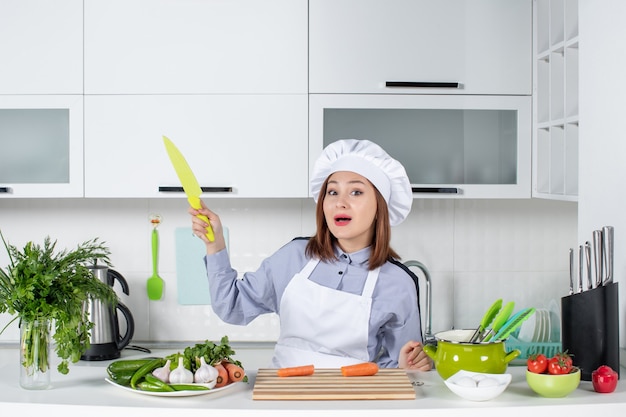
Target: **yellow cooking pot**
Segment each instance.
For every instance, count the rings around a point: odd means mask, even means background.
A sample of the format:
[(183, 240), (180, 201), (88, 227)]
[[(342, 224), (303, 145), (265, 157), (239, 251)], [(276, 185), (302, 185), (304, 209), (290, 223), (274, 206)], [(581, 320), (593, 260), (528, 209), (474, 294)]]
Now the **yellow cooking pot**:
[(467, 343), (476, 330), (468, 329), (466, 330), (451, 330), (434, 334), (438, 345), (424, 345), (424, 351), (434, 362), (436, 370), (444, 380), (461, 370), (484, 373), (501, 374), (505, 373), (510, 362), (521, 354), (520, 350), (516, 349), (506, 353), (504, 340), (476, 343)]

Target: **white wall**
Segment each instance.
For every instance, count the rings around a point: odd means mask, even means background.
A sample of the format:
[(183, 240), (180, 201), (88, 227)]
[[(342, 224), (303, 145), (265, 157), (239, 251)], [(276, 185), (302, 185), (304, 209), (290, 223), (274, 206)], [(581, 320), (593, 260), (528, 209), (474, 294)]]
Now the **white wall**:
[[(579, 0), (579, 88), (580, 116), (579, 139), (579, 215), (578, 234), (581, 241), (590, 239), (592, 231), (606, 225), (613, 225), (615, 229), (615, 281), (620, 282), (620, 294), (624, 292), (626, 265), (626, 195), (623, 188), (626, 177), (626, 139), (623, 123), (626, 116), (626, 85), (623, 80), (626, 69), (626, 51), (623, 46), (626, 35), (626, 2), (619, 0)], [(620, 298), (620, 346), (626, 345), (626, 300), (623, 294)]]
[[(393, 246), (405, 260), (414, 259), (424, 263), (432, 274), (433, 304), (433, 331), (475, 327), (486, 309), (497, 298), (515, 301), (518, 308), (529, 306), (547, 307), (549, 301), (568, 294), (568, 249), (576, 244), (577, 207), (574, 203), (534, 200), (415, 200), (413, 210), (408, 219), (393, 231)], [(186, 201), (181, 199), (146, 200), (140, 199), (47, 199), (35, 200), (1, 199), (0, 204), (0, 229), (11, 244), (21, 247), (29, 240), (41, 243), (46, 235), (58, 240), (58, 248), (73, 247), (89, 238), (101, 237), (111, 249), (114, 268), (124, 275), (130, 286), (130, 296), (121, 295), (121, 299), (132, 311), (137, 326), (133, 343), (144, 341), (168, 341), (217, 340), (226, 333), (232, 341), (274, 341), (278, 334), (278, 322), (275, 316), (260, 318), (247, 327), (226, 325), (216, 318), (209, 306), (178, 305), (177, 298), (174, 235), (175, 228), (189, 226)], [(216, 200), (206, 200), (230, 229), (230, 249), (233, 265), (240, 271), (256, 269), (263, 258), (294, 237), (311, 234), (314, 227), (314, 206), (311, 200), (289, 199), (245, 200)], [(145, 290), (146, 280), (151, 274), (150, 216), (151, 212), (163, 216), (163, 224), (158, 228), (161, 239), (159, 273), (167, 281), (164, 300), (149, 302)], [(18, 327), (13, 323), (0, 337), (0, 341), (18, 341)], [(3, 249), (0, 253), (0, 265), (5, 266), (8, 260)], [(5, 315), (0, 317), (0, 329), (10, 318)]]

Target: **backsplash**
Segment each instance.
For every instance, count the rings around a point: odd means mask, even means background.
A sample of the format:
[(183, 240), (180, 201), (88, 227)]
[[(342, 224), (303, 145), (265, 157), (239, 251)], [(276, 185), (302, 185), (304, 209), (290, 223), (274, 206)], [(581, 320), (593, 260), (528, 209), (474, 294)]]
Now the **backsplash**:
[[(567, 294), (568, 284), (567, 250), (577, 244), (577, 205), (573, 203), (538, 199), (518, 200), (491, 200), (415, 199), (409, 219), (393, 230), (392, 245), (404, 260), (418, 260), (428, 267), (432, 282), (432, 329), (434, 333), (452, 328), (468, 328), (476, 326), (485, 309), (497, 298), (516, 302), (516, 309), (528, 306), (546, 307), (551, 299), (558, 299)], [(178, 302), (176, 267), (176, 229), (190, 226), (186, 199), (41, 199), (37, 200), (3, 199), (0, 203), (0, 228), (8, 242), (20, 248), (29, 240), (42, 244), (46, 235), (57, 241), (57, 248), (72, 248), (84, 241), (98, 236), (111, 248), (113, 268), (125, 277), (131, 289), (127, 297), (116, 286), (122, 302), (131, 309), (135, 322), (135, 334), (131, 343), (212, 340), (228, 335), (232, 341), (275, 341), (279, 332), (278, 318), (273, 315), (260, 317), (247, 326), (229, 326), (216, 317), (209, 305), (183, 305)], [(240, 273), (257, 269), (262, 259), (296, 236), (310, 235), (314, 229), (314, 202), (309, 199), (206, 199), (229, 229), (229, 248), (233, 265)], [(148, 217), (153, 213), (162, 215), (163, 221), (160, 226), (159, 275), (165, 280), (164, 297), (158, 301), (149, 301), (146, 292), (146, 282), (152, 273), (150, 236), (152, 227)], [(0, 342), (16, 342), (20, 339), (16, 321), (0, 335)], [(4, 267), (9, 262), (4, 249), (0, 248), (0, 265)], [(0, 314), (0, 330), (9, 322), (10, 316)], [(425, 293), (422, 279), (422, 298)]]

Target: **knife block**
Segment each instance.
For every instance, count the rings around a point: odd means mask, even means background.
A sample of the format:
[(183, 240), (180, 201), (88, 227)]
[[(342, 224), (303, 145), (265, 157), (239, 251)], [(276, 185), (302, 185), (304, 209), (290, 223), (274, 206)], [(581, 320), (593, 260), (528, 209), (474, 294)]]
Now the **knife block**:
[(608, 365), (619, 374), (620, 370), (619, 353), (619, 322), (618, 299), (618, 283), (613, 283), (561, 298), (561, 331), (562, 349), (572, 355), (573, 364), (581, 369), (581, 380), (591, 381), (591, 373), (601, 365)]

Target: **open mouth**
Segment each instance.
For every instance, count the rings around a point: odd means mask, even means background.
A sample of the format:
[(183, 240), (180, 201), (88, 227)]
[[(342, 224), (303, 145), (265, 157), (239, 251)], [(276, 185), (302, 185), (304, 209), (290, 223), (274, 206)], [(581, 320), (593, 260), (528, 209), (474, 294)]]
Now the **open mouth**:
[(351, 221), (351, 217), (350, 217), (343, 215), (338, 215), (334, 217), (334, 220), (335, 224), (339, 226), (346, 225)]

